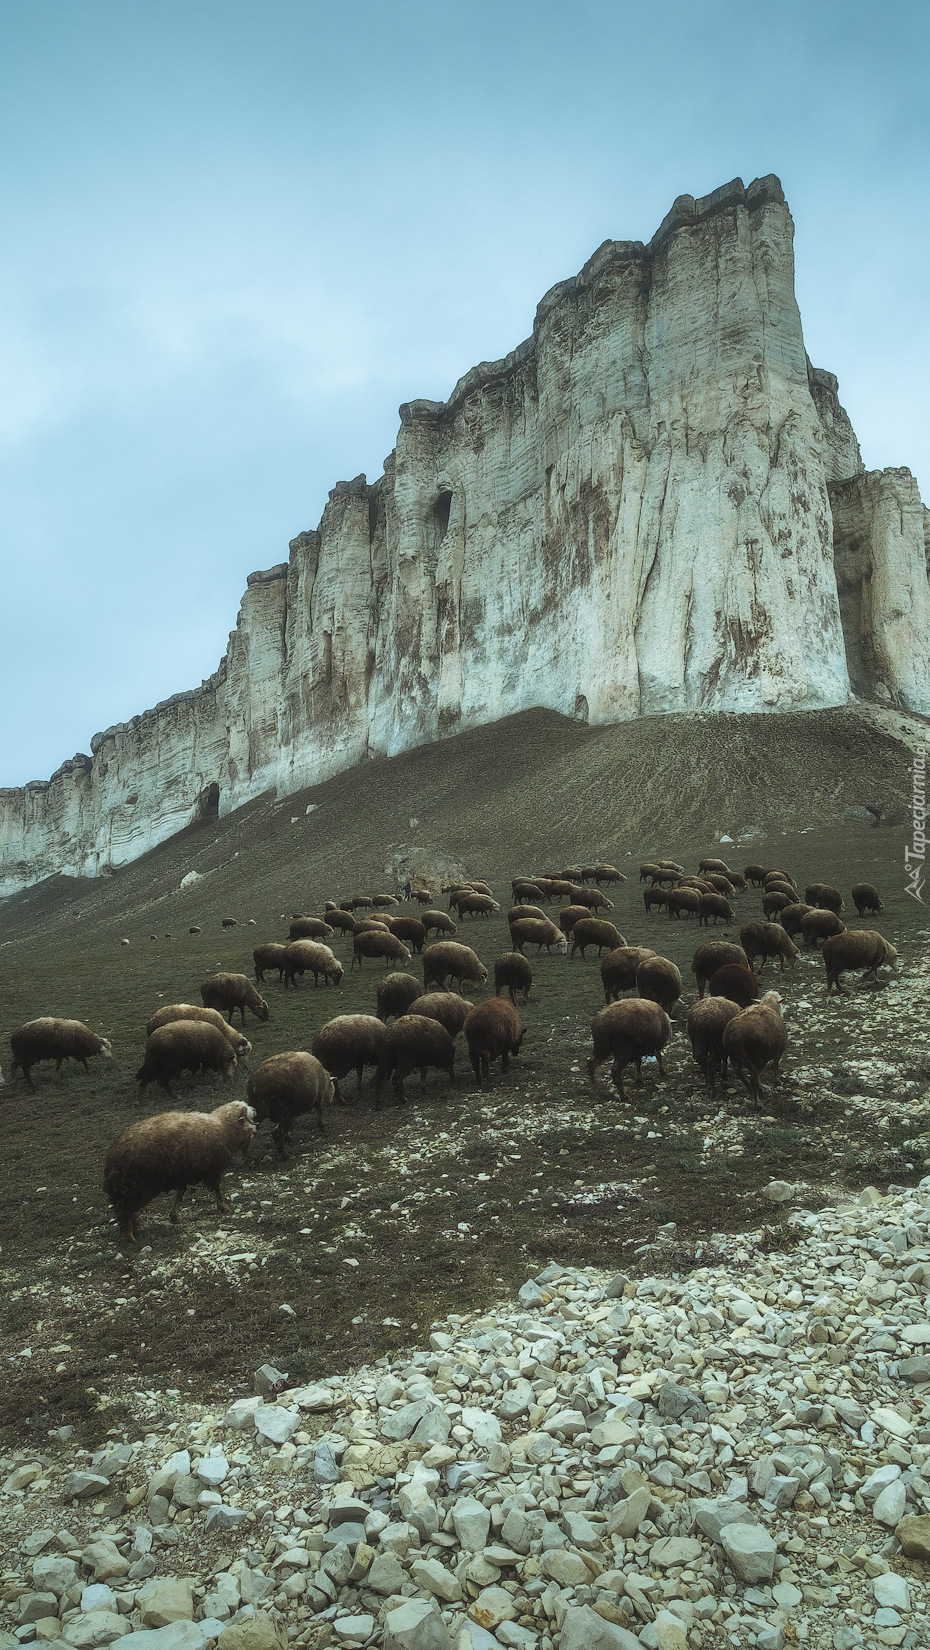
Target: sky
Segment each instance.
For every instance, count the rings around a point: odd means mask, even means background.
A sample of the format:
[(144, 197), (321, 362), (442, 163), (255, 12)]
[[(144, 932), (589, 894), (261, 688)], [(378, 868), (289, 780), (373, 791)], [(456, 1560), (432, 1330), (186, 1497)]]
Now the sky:
[(796, 224), (797, 292), (809, 356), (836, 374), (868, 468), (908, 465), (930, 498), (930, 414), (928, 6), (855, 0), (672, 0), (652, 7), (611, 0), (241, 0), (0, 0), (0, 707), (0, 787), (46, 777), (100, 730), (208, 677), (224, 652), (249, 572), (287, 559), (289, 539), (318, 522), (332, 486), (363, 471), (374, 480), (395, 441), (401, 401), (445, 397), (471, 365), (504, 355), (530, 333), (537, 300), (609, 238), (648, 240), (679, 193), (703, 194), (732, 178), (779, 174)]

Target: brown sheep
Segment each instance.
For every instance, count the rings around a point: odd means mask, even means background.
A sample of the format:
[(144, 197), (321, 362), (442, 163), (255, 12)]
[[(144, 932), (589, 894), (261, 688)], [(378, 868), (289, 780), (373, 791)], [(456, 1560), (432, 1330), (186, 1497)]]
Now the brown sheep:
[(414, 976), (403, 972), (393, 972), (379, 979), (377, 987), (377, 1017), (384, 1022), (391, 1018), (396, 1018), (408, 1012), (411, 1004), (422, 992), (422, 986)]
[(801, 931), (802, 919), (814, 908), (802, 902), (797, 902), (790, 905), (783, 907), (778, 916), (778, 920), (788, 933), (792, 936)]
[(863, 969), (862, 980), (871, 979), (878, 983), (877, 968), (888, 965), (897, 973), (897, 951), (875, 930), (851, 930), (825, 940), (822, 949), (826, 969), (828, 994), (834, 989), (842, 995), (840, 977), (843, 972)]
[(146, 1027), (146, 1038), (150, 1036), (163, 1025), (179, 1020), (198, 1021), (214, 1025), (223, 1033), (239, 1060), (246, 1059), (252, 1051), (252, 1046), (240, 1031), (235, 1028), (216, 1010), (196, 1005), (184, 1004), (163, 1005), (149, 1020)]
[(398, 1019), (386, 1030), (386, 1047), (375, 1076), (376, 1109), (381, 1109), (381, 1097), (387, 1078), (391, 1077), (396, 1098), (401, 1104), (407, 1101), (403, 1082), (415, 1069), (420, 1072), (422, 1090), (426, 1089), (426, 1072), (431, 1067), (445, 1071), (454, 1083), (455, 1042), (443, 1025), (436, 1019), (411, 1013)]
[(519, 1054), (524, 1035), (522, 1021), (515, 1007), (503, 998), (496, 996), (471, 1009), (464, 1023), (464, 1033), (475, 1078), (479, 1082), (488, 1082), (491, 1062), (500, 1058), (502, 1074), (507, 1073), (510, 1056)]
[(765, 867), (757, 864), (752, 864), (744, 867), (743, 875), (748, 882), (756, 886), (762, 886), (768, 873)]
[(774, 1087), (780, 1080), (780, 1062), (787, 1044), (787, 1036), (781, 1012), (781, 997), (777, 991), (769, 991), (756, 1003), (740, 1011), (724, 1028), (722, 1039), (723, 1052), (730, 1060), (734, 1070), (743, 1082), (752, 1098), (758, 1102), (761, 1097), (760, 1075), (767, 1065), (772, 1064)]
[(334, 1097), (340, 1104), (344, 1101), (338, 1085), (354, 1070), (357, 1078), (357, 1093), (361, 1090), (364, 1067), (376, 1067), (383, 1056), (387, 1045), (387, 1030), (381, 1019), (365, 1014), (340, 1015), (330, 1020), (318, 1031), (311, 1044), (311, 1052), (334, 1080)]
[(416, 999), (410, 1010), (413, 1014), (437, 1020), (455, 1041), (460, 1032), (468, 1015), (474, 1005), (453, 991), (438, 991), (424, 994)]
[(767, 877), (763, 887), (763, 897), (775, 893), (782, 893), (788, 896), (789, 902), (796, 902), (798, 898), (797, 886), (781, 877)]
[(356, 919), (353, 934), (371, 930), (382, 931), (390, 931), (393, 919), (383, 913), (368, 914)]
[(380, 931), (373, 929), (357, 931), (353, 938), (353, 957), (350, 968), (357, 966), (361, 969), (363, 958), (376, 959), (383, 959), (386, 967), (388, 962), (395, 963), (405, 963), (410, 960), (411, 952), (402, 940), (388, 930)]
[(875, 886), (866, 882), (859, 882), (852, 886), (851, 896), (856, 907), (857, 913), (860, 917), (867, 911), (876, 914), (884, 909), (883, 903)]
[(140, 1211), (162, 1193), (174, 1191), (176, 1195), (169, 1219), (179, 1225), (181, 1204), (187, 1188), (202, 1182), (213, 1192), (220, 1215), (232, 1212), (222, 1195), (221, 1182), (226, 1171), (246, 1153), (256, 1126), (253, 1109), (242, 1100), (228, 1103), (209, 1113), (170, 1111), (129, 1124), (111, 1143), (104, 1163), (104, 1188), (123, 1238), (131, 1243), (138, 1239)]
[(440, 990), (445, 987), (447, 979), (483, 986), (487, 980), (487, 970), (471, 948), (455, 941), (438, 941), (427, 947), (423, 954), (423, 971), (424, 989), (435, 983)]
[(583, 903), (575, 897), (583, 892), (580, 885), (562, 877), (551, 876), (544, 879), (544, 884), (550, 898), (555, 900), (566, 899), (571, 903)]
[(326, 920), (328, 925), (345, 933), (354, 934), (357, 927), (356, 921), (350, 912), (336, 908), (327, 910)]
[(361, 895), (357, 895), (352, 897), (348, 904), (348, 908), (354, 911), (356, 909), (372, 909), (374, 904), (372, 897)]
[(626, 876), (609, 863), (601, 862), (594, 866), (592, 873), (592, 880), (597, 884), (608, 884), (619, 885), (626, 882)]
[(675, 886), (683, 873), (678, 869), (660, 864), (656, 866), (652, 874), (652, 886), (662, 885)]
[(717, 858), (704, 858), (699, 861), (698, 868), (700, 872), (715, 872), (727, 876), (729, 875), (729, 868), (724, 860)]
[(710, 1095), (715, 1095), (717, 1079), (726, 1075), (727, 1058), (722, 1041), (724, 1029), (731, 1019), (741, 1012), (740, 1005), (724, 996), (712, 996), (692, 1004), (687, 1017), (687, 1029), (693, 1056), (709, 1089)]
[(684, 875), (684, 868), (681, 864), (668, 858), (662, 858), (656, 862), (661, 869), (672, 871), (680, 875)]
[[(573, 904), (561, 909), (558, 913), (558, 926), (566, 936), (570, 936), (575, 923), (580, 920), (588, 918), (590, 914), (586, 906)], [(510, 915), (514, 920), (518, 920), (521, 915), (532, 916), (546, 920), (544, 913), (538, 911), (531, 907), (525, 907), (522, 912), (518, 910)]]
[(521, 952), (527, 943), (536, 943), (538, 956), (544, 946), (549, 954), (554, 945), (563, 955), (567, 950), (567, 940), (565, 935), (552, 923), (547, 919), (541, 922), (537, 919), (520, 919), (510, 925), (511, 940), (514, 950)]
[(323, 1134), (323, 1106), (331, 1103), (334, 1096), (334, 1080), (316, 1056), (303, 1051), (289, 1051), (271, 1057), (263, 1062), (250, 1077), (247, 1090), (247, 1099), (253, 1108), (257, 1126), (267, 1118), (272, 1121), (272, 1138), (279, 1158), (283, 1161), (291, 1156), (291, 1141), (294, 1119), (315, 1110), (319, 1132)]
[(703, 895), (693, 888), (683, 888), (677, 887), (672, 889), (666, 894), (665, 901), (670, 919), (680, 920), (682, 913), (692, 919), (700, 914), (701, 900), (710, 896)]
[[(525, 918), (535, 919), (539, 921), (548, 921), (546, 914), (541, 907), (528, 904), (517, 904), (508, 909), (507, 918), (508, 925)], [(580, 909), (570, 907), (566, 910)], [(564, 914), (560, 911), (560, 918)]]
[(727, 880), (729, 880), (733, 888), (738, 892), (745, 891), (748, 885), (746, 876), (742, 873), (735, 871), (731, 871), (727, 873)]
[(453, 883), (443, 888), (442, 893), (449, 893), (448, 910), (450, 911), (457, 908), (458, 899), (461, 894), (476, 892), (471, 883)]
[(717, 969), (729, 964), (748, 966), (748, 959), (742, 947), (731, 942), (716, 940), (698, 947), (694, 954), (692, 966), (699, 998), (703, 998), (706, 984)]
[(761, 987), (755, 973), (747, 966), (732, 963), (723, 965), (712, 974), (708, 983), (708, 987), (711, 997), (724, 997), (742, 1007), (747, 1007), (761, 996)]
[(772, 868), (765, 873), (764, 883), (779, 881), (797, 889), (797, 883), (795, 878), (781, 868)]
[(269, 942), (253, 949), (253, 964), (256, 983), (263, 983), (266, 970), (277, 969), (278, 973), (279, 983), (283, 977), (285, 955), (287, 948), (285, 944), (278, 942)]
[(729, 898), (734, 893), (736, 886), (732, 880), (732, 874), (727, 876), (717, 873), (712, 873), (705, 878), (713, 890)]
[(29, 1087), (34, 1089), (35, 1085), (31, 1077), (31, 1069), (37, 1063), (54, 1059), (59, 1072), (65, 1059), (74, 1059), (83, 1065), (85, 1072), (89, 1072), (87, 1060), (100, 1054), (105, 1059), (112, 1059), (112, 1047), (107, 1039), (92, 1032), (82, 1021), (47, 1016), (25, 1023), (11, 1034), (10, 1043), (13, 1056), (10, 1069), (11, 1078), (19, 1068)]
[(168, 1022), (155, 1030), (147, 1039), (144, 1060), (136, 1074), (140, 1100), (151, 1082), (156, 1081), (169, 1096), (173, 1097), (170, 1082), (184, 1071), (217, 1071), (226, 1082), (231, 1082), (238, 1061), (226, 1034), (210, 1023), (183, 1019)]
[(433, 931), (451, 936), (457, 932), (457, 927), (454, 921), (444, 912), (430, 909), (422, 914), (421, 920), (427, 933)]
[(433, 898), (433, 894), (431, 890), (422, 888), (413, 888), (411, 892), (410, 898), (421, 906), (428, 906)]
[(613, 923), (599, 918), (587, 917), (578, 920), (573, 926), (571, 932), (571, 958), (578, 949), (584, 959), (586, 952), (586, 948), (592, 946), (596, 948), (599, 956), (604, 950), (613, 951), (626, 945), (626, 940)]
[(622, 991), (633, 989), (636, 984), (636, 971), (640, 963), (656, 955), (650, 948), (623, 946), (610, 952), (600, 960), (600, 971), (607, 1005), (617, 999)]
[(329, 940), (334, 934), (334, 926), (327, 920), (321, 918), (302, 916), (292, 920), (289, 929), (289, 941), (305, 938)]
[(654, 862), (642, 862), (639, 867), (639, 881), (644, 881), (653, 879), (656, 874), (661, 868)]
[(794, 891), (785, 891), (784, 886), (767, 891), (763, 896), (762, 905), (763, 912), (768, 920), (777, 920), (781, 912), (785, 907), (797, 903)]
[(336, 987), (340, 986), (344, 975), (344, 969), (329, 947), (321, 943), (308, 940), (290, 942), (287, 948), (284, 970), (285, 989), (294, 985), (295, 979), (307, 972), (313, 972), (315, 989), (322, 974), (328, 988), (330, 979)]
[(668, 894), (664, 889), (653, 886), (644, 891), (643, 897), (645, 910), (648, 912), (655, 906), (660, 907), (665, 904), (668, 898)]
[(658, 1003), (669, 1016), (681, 995), (682, 986), (681, 975), (675, 964), (662, 956), (656, 955), (645, 959), (638, 967), (636, 973), (636, 985), (640, 997)]
[(805, 889), (805, 901), (816, 908), (831, 910), (837, 915), (843, 907), (844, 902), (840, 890), (831, 885), (816, 883), (812, 883)]
[(393, 906), (397, 906), (402, 902), (394, 895), (384, 893), (373, 896), (373, 906), (378, 909), (388, 909)]
[(493, 891), (486, 881), (473, 879), (468, 883), (468, 887), (473, 891), (493, 898)]
[(409, 946), (414, 954), (421, 954), (427, 937), (426, 926), (418, 918), (411, 916), (398, 916), (391, 919), (390, 932), (397, 938)]
[(463, 920), (467, 915), (488, 920), (490, 916), (500, 910), (500, 905), (494, 898), (477, 891), (466, 891), (456, 895), (455, 904), (459, 915)]
[(686, 888), (696, 889), (698, 892), (708, 894), (714, 892), (713, 887), (708, 878), (697, 876), (684, 876), (678, 879), (677, 887), (681, 889)]
[(828, 909), (813, 908), (801, 921), (801, 930), (805, 945), (809, 948), (815, 948), (826, 939), (846, 932), (846, 927), (841, 918)]
[(247, 1007), (261, 1022), (269, 1021), (269, 1004), (256, 992), (254, 984), (243, 974), (222, 972), (209, 976), (200, 987), (200, 994), (204, 1005), (226, 1013), (231, 1023), (237, 1008), (241, 1015), (241, 1023), (245, 1023)]
[(514, 879), (511, 884), (513, 900), (518, 904), (534, 902), (542, 897), (540, 888), (535, 882), (525, 879)]
[(635, 1062), (637, 1086), (642, 1082), (642, 1059), (648, 1056), (656, 1056), (660, 1075), (665, 1075), (661, 1054), (671, 1035), (671, 1020), (658, 1003), (639, 998), (615, 1002), (596, 1013), (591, 1022), (593, 1052), (586, 1064), (589, 1082), (593, 1091), (598, 1067), (612, 1057), (611, 1077), (622, 1101), (627, 1099), (623, 1081), (623, 1072), (626, 1066)]
[(800, 953), (787, 932), (780, 924), (760, 921), (752, 921), (742, 926), (739, 931), (740, 942), (746, 954), (749, 965), (753, 967), (757, 956), (762, 958), (759, 968), (760, 973), (768, 958), (778, 956), (780, 964), (780, 971), (784, 970), (785, 961), (794, 967)]
[(522, 991), (524, 1005), (528, 1002), (533, 980), (532, 968), (524, 954), (517, 952), (507, 952), (497, 958), (494, 965), (495, 993), (500, 996), (507, 992), (512, 1003), (516, 1004), (516, 993)]
[(736, 918), (736, 914), (726, 897), (718, 893), (700, 895), (699, 916), (699, 923), (707, 927), (712, 917), (715, 923), (719, 920), (732, 923)]
[(222, 919), (221, 924), (222, 930), (225, 931), (235, 928), (238, 924), (238, 919), (226, 916)]
[(572, 900), (575, 905), (586, 907), (590, 911), (613, 909), (614, 905), (612, 901), (606, 898), (598, 889), (582, 888), (576, 890)]

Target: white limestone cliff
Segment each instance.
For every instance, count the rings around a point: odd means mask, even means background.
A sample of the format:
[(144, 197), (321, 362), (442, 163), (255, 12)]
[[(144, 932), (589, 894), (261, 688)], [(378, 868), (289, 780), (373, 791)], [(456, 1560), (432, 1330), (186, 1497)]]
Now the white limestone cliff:
[(775, 177), (736, 181), (699, 200), (681, 196), (650, 243), (605, 242), (580, 273), (541, 300), (531, 338), (502, 361), (480, 365), (459, 381), (447, 403), (415, 401), (403, 406), (397, 446), (373, 486), (362, 476), (334, 487), (319, 527), (292, 540), (289, 562), (251, 576), (225, 659), (209, 682), (103, 734), (48, 782), (0, 792), (0, 894), (60, 870), (86, 875), (126, 862), (215, 806), (225, 814), (269, 787), (284, 795), (374, 754), (388, 754), (537, 705), (598, 722), (669, 711), (775, 711), (842, 704), (853, 688), (930, 712), (927, 516), (908, 471), (865, 472), (832, 375), (809, 367), (794, 292), (792, 220)]

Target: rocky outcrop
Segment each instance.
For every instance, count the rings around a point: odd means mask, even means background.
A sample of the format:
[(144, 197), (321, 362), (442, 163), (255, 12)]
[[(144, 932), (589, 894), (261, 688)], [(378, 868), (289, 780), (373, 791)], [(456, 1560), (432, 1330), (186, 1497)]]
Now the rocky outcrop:
[(65, 764), (49, 783), (0, 792), (0, 893), (60, 870), (84, 875), (125, 862), (214, 807), (226, 813), (269, 787), (284, 795), (374, 754), (388, 754), (537, 705), (598, 723), (670, 711), (778, 711), (844, 704), (851, 686), (925, 711), (930, 599), (923, 543), (927, 517), (907, 471), (866, 474), (833, 377), (808, 364), (794, 292), (791, 217), (774, 176), (744, 186), (739, 179), (699, 200), (681, 196), (649, 244), (606, 241), (576, 278), (560, 283), (540, 302), (532, 337), (503, 360), (473, 368), (445, 401), (405, 404), (396, 449), (373, 486), (362, 476), (334, 487), (319, 527), (292, 540), (288, 562), (251, 576), (225, 659), (209, 682), (95, 738), (91, 755)]

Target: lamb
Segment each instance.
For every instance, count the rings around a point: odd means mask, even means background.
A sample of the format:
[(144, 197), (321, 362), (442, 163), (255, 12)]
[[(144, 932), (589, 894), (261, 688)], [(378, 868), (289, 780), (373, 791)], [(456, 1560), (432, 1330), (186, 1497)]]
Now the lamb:
[(455, 1041), (461, 1031), (467, 1017), (474, 1005), (453, 991), (438, 991), (425, 994), (417, 998), (411, 1008), (411, 1013), (438, 1021)]
[(335, 1091), (332, 1077), (317, 1057), (304, 1051), (289, 1051), (271, 1057), (263, 1062), (251, 1076), (247, 1087), (247, 1099), (253, 1109), (257, 1126), (267, 1118), (272, 1121), (272, 1138), (279, 1158), (284, 1161), (291, 1156), (291, 1141), (294, 1119), (315, 1110), (319, 1132), (323, 1134), (323, 1106), (332, 1103)]
[(613, 951), (626, 945), (626, 940), (613, 923), (598, 918), (586, 917), (578, 920), (573, 926), (571, 933), (571, 958), (578, 949), (585, 958), (587, 946), (595, 946), (599, 956), (604, 950)]
[(377, 987), (377, 1017), (384, 1022), (391, 1018), (396, 1018), (407, 1013), (413, 1001), (422, 994), (422, 986), (414, 976), (403, 972), (393, 972), (379, 979)]
[(315, 989), (322, 974), (328, 988), (330, 979), (336, 987), (340, 986), (344, 975), (343, 967), (329, 947), (321, 943), (309, 940), (293, 941), (287, 946), (284, 971), (284, 983), (286, 989), (294, 984), (295, 979), (307, 972), (313, 972)]
[(240, 1012), (243, 1026), (245, 1022), (247, 1008), (262, 1022), (267, 1022), (269, 1018), (268, 1004), (257, 992), (253, 984), (244, 974), (222, 972), (209, 976), (200, 987), (200, 993), (204, 1006), (214, 1008), (221, 1012), (226, 1012), (231, 1023), (236, 1009)]
[(421, 954), (427, 937), (427, 931), (425, 926), (418, 918), (411, 916), (401, 916), (390, 919), (390, 932), (397, 938), (409, 946), (414, 954)]
[(665, 1075), (661, 1054), (671, 1035), (671, 1022), (666, 1012), (657, 1003), (639, 998), (615, 1002), (600, 1010), (591, 1021), (593, 1052), (585, 1064), (590, 1085), (594, 1090), (597, 1069), (607, 1059), (612, 1058), (611, 1078), (623, 1102), (627, 1099), (623, 1081), (623, 1072), (627, 1065), (635, 1062), (637, 1086), (642, 1082), (642, 1059), (648, 1056), (656, 1056), (660, 1075)]
[(528, 1002), (533, 980), (532, 968), (524, 954), (517, 952), (507, 952), (497, 958), (494, 965), (495, 994), (504, 996), (505, 989), (509, 994), (511, 1002), (515, 1004), (517, 992), (522, 991), (524, 1005)]
[(741, 1007), (746, 1007), (759, 998), (761, 993), (761, 988), (756, 975), (749, 967), (737, 964), (726, 964), (717, 969), (711, 976), (707, 986), (711, 997), (722, 997), (736, 1003)]
[(615, 907), (612, 901), (608, 899), (597, 889), (583, 888), (574, 890), (573, 899), (573, 904), (585, 907), (590, 911), (611, 909)]
[(787, 1036), (781, 1012), (781, 995), (775, 991), (769, 991), (756, 1003), (742, 1010), (725, 1025), (722, 1036), (723, 1051), (754, 1100), (759, 1101), (761, 1097), (760, 1075), (767, 1065), (772, 1064), (774, 1086), (780, 1079), (780, 1062), (787, 1044)]
[(10, 1069), (11, 1078), (19, 1068), (30, 1089), (36, 1088), (31, 1076), (31, 1069), (37, 1063), (54, 1059), (59, 1072), (65, 1059), (74, 1059), (83, 1065), (85, 1072), (89, 1072), (88, 1059), (100, 1055), (106, 1059), (112, 1058), (112, 1047), (107, 1039), (91, 1031), (82, 1021), (46, 1016), (25, 1023), (12, 1033), (10, 1043), (13, 1056)]
[(334, 932), (334, 926), (327, 920), (321, 918), (301, 916), (291, 922), (289, 930), (289, 940), (293, 941), (301, 938), (322, 939), (330, 939)]
[(876, 888), (867, 882), (858, 882), (851, 888), (851, 896), (856, 907), (857, 913), (860, 917), (867, 911), (877, 914), (885, 908)]
[(464, 891), (455, 896), (455, 903), (460, 917), (473, 916), (489, 919), (492, 914), (500, 910), (500, 905), (494, 898), (477, 891)]
[(242, 1100), (225, 1104), (210, 1113), (169, 1111), (130, 1124), (111, 1143), (104, 1163), (104, 1188), (123, 1238), (130, 1243), (138, 1239), (140, 1211), (164, 1191), (177, 1193), (169, 1219), (179, 1225), (181, 1204), (187, 1188), (202, 1182), (213, 1192), (220, 1215), (232, 1212), (221, 1191), (222, 1177), (233, 1164), (245, 1155), (257, 1124), (252, 1108)]
[(252, 1053), (252, 1046), (241, 1032), (228, 1023), (218, 1011), (200, 1006), (187, 1004), (163, 1005), (149, 1020), (146, 1027), (146, 1038), (150, 1036), (163, 1025), (182, 1020), (197, 1021), (213, 1025), (223, 1033), (235, 1053), (237, 1060), (244, 1060)]
[(502, 1074), (507, 1072), (511, 1055), (518, 1055), (523, 1042), (524, 1030), (520, 1016), (513, 1004), (496, 995), (471, 1009), (464, 1022), (464, 1033), (475, 1078), (479, 1083), (489, 1081), (490, 1063), (500, 1057)]
[(840, 890), (831, 885), (812, 883), (805, 889), (805, 901), (815, 907), (830, 910), (838, 914), (843, 907), (844, 902)]
[(287, 948), (285, 944), (278, 942), (269, 942), (253, 949), (253, 960), (255, 979), (257, 983), (263, 983), (266, 970), (277, 969), (279, 984), (283, 977), (286, 952)]
[(315, 1036), (311, 1044), (311, 1052), (334, 1080), (334, 1097), (342, 1105), (343, 1099), (338, 1085), (354, 1070), (357, 1078), (357, 1092), (361, 1090), (364, 1067), (376, 1067), (383, 1056), (387, 1045), (387, 1030), (381, 1019), (365, 1014), (339, 1015), (326, 1023)]
[(636, 984), (636, 971), (640, 963), (656, 955), (650, 948), (628, 946), (624, 945), (610, 952), (601, 959), (600, 970), (607, 1005), (617, 999), (622, 991), (633, 989)]
[(424, 990), (434, 983), (440, 989), (444, 988), (448, 979), (483, 986), (487, 980), (487, 970), (471, 948), (455, 941), (438, 941), (427, 947), (423, 954), (423, 970)]
[(840, 979), (842, 972), (863, 969), (862, 980), (870, 979), (878, 983), (877, 968), (888, 965), (897, 973), (898, 957), (896, 949), (888, 943), (879, 932), (871, 930), (851, 930), (825, 940), (822, 949), (826, 970), (828, 995), (834, 988), (838, 994), (843, 994)]
[(379, 1063), (375, 1079), (376, 1109), (381, 1109), (381, 1096), (387, 1077), (391, 1077), (396, 1098), (401, 1103), (406, 1103), (404, 1080), (415, 1070), (419, 1070), (422, 1090), (426, 1088), (426, 1072), (431, 1067), (445, 1071), (453, 1083), (455, 1047), (452, 1037), (437, 1019), (411, 1013), (398, 1019), (387, 1030), (385, 1051)]
[(778, 920), (788, 933), (792, 936), (801, 931), (802, 919), (814, 908), (802, 902), (797, 902), (783, 907), (778, 916)]
[(736, 921), (736, 914), (726, 897), (718, 893), (708, 893), (700, 896), (699, 910), (699, 924), (708, 926), (712, 916), (715, 923), (719, 920), (730, 922)]
[(801, 930), (806, 947), (815, 948), (826, 939), (846, 932), (846, 927), (839, 916), (827, 909), (814, 908), (802, 919)]
[(659, 1004), (669, 1016), (681, 995), (682, 986), (681, 975), (675, 964), (660, 955), (646, 958), (636, 970), (636, 985), (640, 997)]
[(742, 947), (730, 942), (715, 940), (698, 947), (694, 954), (692, 966), (699, 997), (703, 998), (706, 984), (717, 969), (729, 964), (748, 966), (748, 959)]
[[(558, 926), (566, 936), (570, 935), (575, 923), (580, 920), (588, 918), (590, 914), (586, 906), (574, 904), (561, 908), (558, 914)], [(523, 916), (534, 917), (538, 920), (548, 920), (544, 913), (532, 907), (526, 906), (522, 911), (518, 908), (510, 914), (509, 920), (519, 920)]]
[(351, 968), (357, 966), (361, 969), (363, 958), (375, 959), (382, 958), (386, 966), (389, 961), (393, 963), (407, 963), (410, 959), (411, 953), (403, 941), (388, 930), (365, 929), (356, 933), (353, 938), (353, 956)]
[(173, 1099), (170, 1082), (185, 1070), (218, 1072), (227, 1083), (231, 1081), (236, 1068), (237, 1057), (224, 1032), (208, 1022), (182, 1019), (168, 1022), (155, 1030), (147, 1039), (143, 1064), (135, 1074), (139, 1085), (138, 1099), (142, 1098), (147, 1087), (154, 1081)]
[(564, 955), (567, 950), (567, 938), (556, 925), (545, 919), (541, 922), (537, 919), (521, 919), (509, 925), (513, 948), (522, 953), (526, 943), (536, 943), (538, 956), (544, 946), (549, 954), (553, 945)]
[(730, 1020), (741, 1012), (740, 1005), (724, 996), (712, 996), (693, 1003), (688, 1013), (687, 1028), (693, 1055), (712, 1096), (716, 1093), (716, 1080), (726, 1074), (727, 1056), (723, 1048), (723, 1032)]
[(427, 932), (433, 931), (451, 936), (457, 932), (457, 926), (447, 913), (431, 909), (423, 913), (420, 919)]
[(787, 932), (779, 923), (752, 921), (742, 926), (739, 931), (739, 938), (750, 966), (754, 965), (756, 957), (762, 958), (759, 968), (760, 972), (768, 958), (778, 956), (782, 973), (786, 960), (793, 967), (796, 963), (800, 953)]

